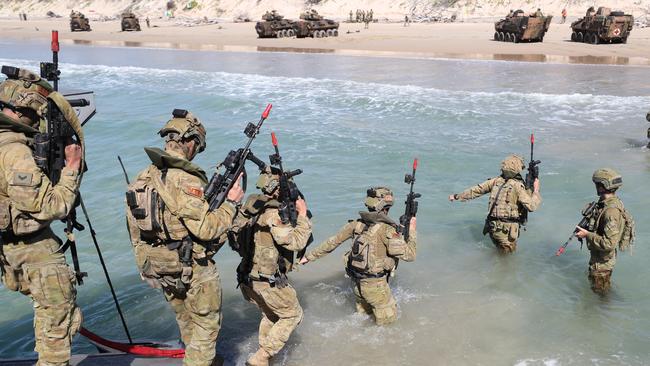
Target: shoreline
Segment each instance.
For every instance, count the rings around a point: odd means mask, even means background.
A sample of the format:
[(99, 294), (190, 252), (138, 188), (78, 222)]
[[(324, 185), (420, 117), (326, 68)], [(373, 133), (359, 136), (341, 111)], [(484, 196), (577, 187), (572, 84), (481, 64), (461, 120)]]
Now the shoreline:
[(566, 41), (568, 24), (552, 24), (543, 43), (505, 43), (492, 40), (493, 23), (415, 23), (407, 28), (398, 23), (375, 23), (366, 31), (362, 25), (354, 23), (341, 23), (339, 37), (315, 39), (298, 39), (294, 38), (268, 39), (257, 38), (254, 28), (255, 22), (245, 23), (223, 23), (188, 27), (180, 26), (169, 21), (154, 20), (152, 28), (145, 28), (140, 32), (120, 32), (119, 21), (91, 22), (92, 32), (70, 32), (67, 19), (58, 18), (23, 22), (15, 20), (0, 20), (0, 33), (6, 41), (48, 41), (50, 36), (50, 29), (59, 29), (60, 43), (87, 46), (168, 49), (227, 52), (273, 52), (311, 54), (419, 59), (438, 59), (526, 62), (561, 64), (634, 66), (650, 67), (650, 28), (633, 29), (628, 44), (594, 45)]

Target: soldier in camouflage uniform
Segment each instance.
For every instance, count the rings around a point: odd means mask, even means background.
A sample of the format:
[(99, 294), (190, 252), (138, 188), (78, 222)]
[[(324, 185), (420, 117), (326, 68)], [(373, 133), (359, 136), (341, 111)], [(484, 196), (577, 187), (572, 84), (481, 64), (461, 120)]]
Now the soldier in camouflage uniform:
[(409, 238), (407, 242), (398, 230), (399, 225), (388, 217), (388, 212), (393, 204), (393, 195), (389, 188), (383, 187), (374, 187), (369, 189), (365, 204), (369, 211), (360, 213), (360, 218), (349, 222), (335, 235), (328, 239), (301, 259), (301, 264), (306, 264), (330, 253), (346, 240), (353, 239), (352, 249), (345, 254), (346, 272), (353, 281), (357, 312), (373, 315), (378, 326), (393, 323), (397, 318), (397, 306), (388, 283), (388, 279), (395, 270), (399, 260), (414, 261), (416, 256), (416, 218), (411, 218)]
[(52, 221), (65, 218), (73, 207), (80, 184), (80, 169), (82, 157), (82, 147), (74, 143), (65, 147), (65, 166), (62, 171), (60, 181), (54, 186), (37, 165), (33, 156), (32, 143), (47, 108), (47, 99), (52, 98), (67, 118), (74, 113), (68, 102), (40, 77), (26, 70), (20, 70), (18, 77), (8, 79), (0, 84), (0, 234), (2, 241), (0, 248), (0, 266), (3, 284), (7, 289), (25, 294), (33, 300), (34, 314), (35, 350), (39, 355), (38, 366), (69, 365), (71, 340), (81, 325), (81, 311), (76, 305), (75, 274), (67, 265), (64, 254), (59, 251), (62, 242), (49, 227)]
[(296, 200), (297, 222), (296, 227), (282, 223), (279, 213), (279, 172), (274, 168), (267, 168), (261, 172), (256, 186), (263, 194), (253, 194), (249, 196), (236, 219), (231, 235), (233, 245), (240, 253), (242, 260), (237, 270), (239, 283), (243, 295), (246, 300), (258, 306), (262, 313), (262, 317), (259, 327), (259, 349), (247, 360), (246, 365), (253, 366), (268, 365), (270, 359), (283, 348), (293, 331), (302, 320), (303, 312), (294, 289), (288, 281), (287, 274), (292, 270), (294, 262), (294, 253), (305, 248), (311, 235), (311, 222), (307, 216), (307, 206), (303, 199)]
[[(585, 229), (578, 226), (576, 236), (581, 239), (585, 239), (591, 255), (589, 263), (589, 278), (592, 290), (596, 293), (603, 295), (607, 293), (611, 286), (611, 275), (616, 262), (617, 250), (625, 238), (630, 245), (634, 235), (633, 222), (624, 207), (622, 202), (616, 195), (617, 189), (622, 187), (622, 176), (612, 169), (605, 168), (594, 171), (592, 179), (595, 185), (599, 201), (589, 217), (589, 228)], [(631, 231), (626, 231), (628, 221), (632, 226)], [(620, 249), (626, 250), (625, 246)]]
[[(172, 119), (158, 132), (166, 140), (165, 151), (153, 148), (145, 149), (152, 163), (147, 169), (143, 170), (129, 187), (127, 194), (127, 214), (128, 226), (137, 264), (143, 279), (156, 288), (162, 288), (165, 297), (175, 312), (182, 339), (186, 346), (184, 365), (193, 366), (208, 366), (214, 363), (216, 342), (221, 323), (221, 290), (219, 274), (212, 258), (221, 246), (215, 242), (231, 225), (236, 213), (236, 208), (244, 194), (238, 183), (231, 189), (223, 205), (211, 212), (204, 197), (203, 187), (207, 184), (207, 178), (203, 170), (191, 162), (196, 154), (204, 150), (206, 143), (206, 132), (199, 120), (186, 110), (175, 110)], [(221, 363), (218, 358), (214, 364)]]
[(479, 197), (490, 192), (488, 214), (483, 232), (484, 235), (489, 233), (491, 240), (501, 253), (505, 254), (512, 253), (516, 250), (517, 242), (520, 232), (520, 226), (524, 210), (531, 212), (538, 208), (542, 200), (539, 191), (539, 180), (535, 179), (532, 193), (525, 188), (523, 179), (520, 173), (525, 167), (523, 159), (515, 155), (510, 155), (501, 164), (502, 175), (489, 179), (458, 194), (453, 194), (448, 197), (450, 201), (460, 200), (465, 201)]

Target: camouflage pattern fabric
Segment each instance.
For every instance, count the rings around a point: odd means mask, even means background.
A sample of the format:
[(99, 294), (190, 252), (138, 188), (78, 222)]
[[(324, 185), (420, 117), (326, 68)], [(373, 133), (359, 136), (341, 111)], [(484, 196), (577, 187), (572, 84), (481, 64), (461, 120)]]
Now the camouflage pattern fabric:
[(542, 201), (540, 193), (532, 193), (525, 188), (522, 180), (518, 174), (517, 178), (507, 179), (500, 177), (489, 179), (456, 195), (458, 200), (465, 201), (473, 199), (489, 193), (488, 216), (484, 230), (484, 234), (489, 233), (493, 243), (502, 253), (511, 253), (515, 251), (517, 246), (516, 242), (519, 235), (519, 222), (522, 208), (532, 212), (538, 208)]
[(267, 282), (261, 281), (252, 281), (250, 285), (242, 284), (241, 289), (244, 299), (258, 306), (262, 313), (262, 318), (260, 322), (258, 339), (260, 348), (264, 349), (270, 356), (277, 354), (284, 346), (292, 333), (302, 320), (303, 316), (303, 311), (299, 303), (295, 289), (289, 284), (283, 288), (273, 287)]
[(599, 201), (596, 208), (592, 213), (590, 221), (591, 225), (589, 229), (590, 233), (586, 236), (586, 244), (591, 254), (589, 264), (589, 278), (592, 285), (592, 289), (597, 293), (605, 293), (609, 290), (610, 284), (610, 277), (616, 263), (616, 251), (622, 236), (624, 225), (624, 221), (622, 213), (623, 204), (617, 196), (612, 196), (604, 200)]
[(10, 290), (19, 291), (32, 299), (34, 308), (35, 351), (39, 353), (39, 366), (68, 365), (71, 340), (81, 324), (81, 313), (75, 303), (74, 275), (66, 264), (64, 255), (57, 252), (61, 242), (49, 228), (51, 222), (64, 218), (73, 207), (79, 184), (78, 173), (67, 168), (63, 169), (59, 183), (55, 187), (37, 166), (28, 145), (29, 140), (23, 133), (0, 130), (0, 231), (4, 232), (0, 259), (3, 285)]
[[(166, 232), (162, 229), (151, 237), (144, 238), (137, 221), (127, 205), (127, 221), (138, 267), (144, 280), (153, 287), (162, 288), (166, 299), (175, 312), (182, 338), (186, 346), (185, 366), (210, 366), (215, 356), (216, 342), (221, 324), (221, 288), (219, 274), (212, 258), (221, 246), (217, 241), (231, 225), (236, 209), (231, 203), (226, 202), (216, 211), (208, 211), (208, 202), (204, 200), (203, 188), (206, 178), (196, 175), (197, 169), (189, 169), (171, 168), (167, 169), (164, 180), (160, 176), (160, 170), (153, 165), (140, 173), (133, 184), (143, 180), (151, 183), (150, 179), (157, 179), (164, 192), (159, 191), (166, 208), (160, 212), (149, 213), (159, 217), (159, 222), (165, 222)], [(191, 271), (187, 273), (180, 262), (180, 257), (177, 250), (168, 250), (164, 243), (168, 236), (173, 240), (180, 240), (189, 235), (202, 243), (193, 242)], [(166, 153), (179, 159), (184, 159), (183, 152), (167, 149)], [(185, 284), (185, 291), (179, 291), (174, 285), (180, 280)], [(186, 167), (194, 167), (188, 160)]]
[[(360, 212), (361, 219), (357, 221), (352, 221), (347, 224), (335, 235), (328, 239), (305, 256), (310, 261), (314, 261), (330, 253), (346, 240), (355, 238), (363, 243), (362, 245), (369, 245), (367, 257), (362, 261), (367, 263), (364, 274), (377, 275), (392, 273), (395, 269), (397, 260), (402, 260), (407, 262), (414, 261), (416, 257), (417, 232), (413, 229), (410, 233), (408, 242), (397, 232), (391, 219), (382, 212)], [(368, 314), (373, 315), (378, 325), (384, 325), (394, 322), (397, 318), (397, 309), (396, 302), (392, 295), (386, 276), (378, 278), (353, 279), (353, 282), (357, 311)], [(349, 265), (350, 250), (344, 255), (344, 262)]]

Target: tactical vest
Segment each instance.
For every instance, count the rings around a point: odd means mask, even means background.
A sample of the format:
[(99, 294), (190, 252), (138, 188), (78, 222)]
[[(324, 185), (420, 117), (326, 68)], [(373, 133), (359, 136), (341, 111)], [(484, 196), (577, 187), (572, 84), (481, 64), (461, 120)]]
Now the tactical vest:
[(505, 180), (500, 185), (497, 183), (490, 193), (489, 202), (489, 208), (488, 219), (510, 222), (519, 222), (523, 208), (518, 202), (518, 195), (516, 185), (522, 185), (523, 183), (516, 178)]
[(354, 228), (354, 236), (351, 250), (346, 254), (347, 258), (347, 270), (349, 275), (354, 278), (381, 277), (387, 274), (396, 267), (397, 260), (389, 256), (387, 246), (386, 229), (390, 226), (396, 227), (397, 225), (384, 214), (361, 212), (361, 219), (357, 220), (356, 226)]
[(189, 174), (196, 175), (204, 181), (206, 181), (202, 170), (186, 160), (174, 157), (159, 149), (153, 149), (147, 148), (146, 150), (153, 163), (148, 169), (140, 174), (134, 182), (130, 184), (126, 193), (127, 205), (140, 231), (141, 239), (149, 244), (164, 243), (183, 240), (191, 234), (180, 219), (178, 203), (171, 193), (166, 181), (166, 177), (170, 169), (180, 169)]
[(278, 201), (262, 194), (255, 194), (250, 196), (242, 208), (242, 214), (247, 220), (245, 226), (239, 231), (236, 245), (243, 260), (238, 269), (238, 274), (245, 276), (252, 273), (255, 278), (260, 277), (269, 279), (284, 276), (293, 269), (293, 261), (294, 253), (276, 244), (271, 233), (271, 228), (266, 221), (269, 215), (274, 215), (268, 210), (277, 209), (280, 205)]
[(624, 223), (620, 241), (616, 247), (622, 251), (628, 250), (633, 245), (635, 238), (635, 223), (631, 214), (625, 209), (621, 200), (616, 196), (614, 200), (610, 200), (600, 207), (600, 203), (590, 216), (590, 226), (589, 230), (597, 233), (603, 235), (601, 222), (604, 212), (608, 209), (613, 208), (618, 210), (621, 214)]

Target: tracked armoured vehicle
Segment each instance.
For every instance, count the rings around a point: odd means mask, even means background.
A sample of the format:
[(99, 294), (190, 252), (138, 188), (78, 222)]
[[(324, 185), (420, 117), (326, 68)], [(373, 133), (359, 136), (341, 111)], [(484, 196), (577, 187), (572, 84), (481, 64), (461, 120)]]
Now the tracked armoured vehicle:
[(544, 37), (549, 28), (553, 16), (526, 16), (522, 10), (518, 10), (513, 13), (500, 20), (495, 23), (495, 27), (494, 40), (498, 41), (519, 43), (520, 42), (543, 42)]
[(256, 23), (255, 29), (259, 38), (277, 38), (292, 37), (296, 35), (294, 27), (296, 22), (285, 18), (274, 10), (270, 12), (267, 11), (262, 17), (262, 21)]
[(79, 12), (72, 11), (70, 15), (70, 28), (71, 32), (80, 31), (92, 31), (89, 23), (89, 19), (85, 17), (85, 15)]
[(139, 20), (132, 12), (124, 12), (121, 16), (122, 20), (121, 23), (121, 27), (122, 31), (141, 31)]
[(587, 12), (586, 16), (572, 23), (571, 26), (572, 31), (571, 40), (575, 42), (581, 42), (594, 44), (605, 43), (626, 43), (629, 35), (633, 27), (634, 21), (633, 16), (626, 14), (622, 11), (611, 11), (611, 9), (604, 7), (599, 7), (595, 13), (592, 6)]
[(312, 9), (300, 15), (300, 20), (295, 25), (295, 33), (298, 38), (313, 37), (311, 38), (337, 37), (338, 33), (339, 23), (333, 20), (325, 18), (317, 13), (317, 11)]

